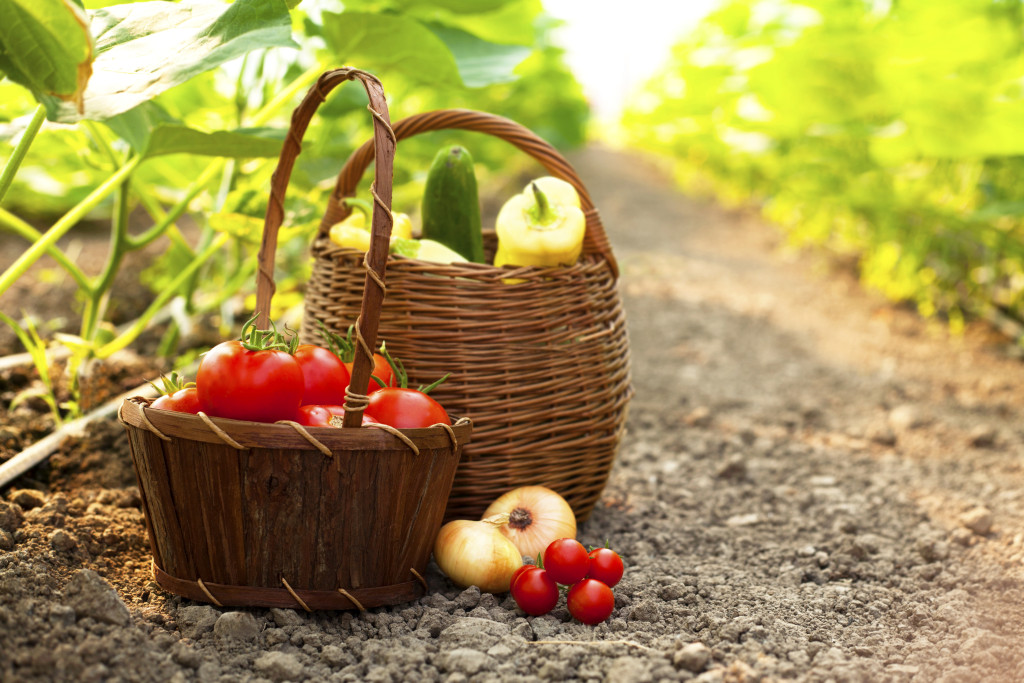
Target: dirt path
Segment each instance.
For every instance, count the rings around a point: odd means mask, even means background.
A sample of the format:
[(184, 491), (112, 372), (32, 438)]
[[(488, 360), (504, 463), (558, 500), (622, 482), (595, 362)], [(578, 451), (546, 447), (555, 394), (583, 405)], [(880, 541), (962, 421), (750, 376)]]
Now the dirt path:
[[(435, 569), (428, 575), (432, 593), (415, 603), (361, 614), (303, 614), (288, 610), (229, 610), (179, 600), (148, 582), (148, 552), (123, 438), (114, 426), (56, 459), (55, 491), (6, 491), (0, 505), (0, 654), (0, 680), (241, 680), (636, 681), (1016, 681), (1024, 663), (1024, 366), (980, 327), (959, 339), (859, 289), (848, 275), (780, 249), (776, 233), (755, 219), (681, 197), (651, 164), (607, 150), (590, 149), (572, 157), (604, 218), (619, 259), (631, 338), (636, 394), (623, 447), (605, 496), (579, 534), (585, 544), (612, 542), (628, 562), (611, 620), (593, 629), (572, 621), (563, 605), (547, 616), (526, 618), (508, 598), (455, 589)], [(61, 472), (78, 461), (105, 465), (86, 488), (60, 488)]]

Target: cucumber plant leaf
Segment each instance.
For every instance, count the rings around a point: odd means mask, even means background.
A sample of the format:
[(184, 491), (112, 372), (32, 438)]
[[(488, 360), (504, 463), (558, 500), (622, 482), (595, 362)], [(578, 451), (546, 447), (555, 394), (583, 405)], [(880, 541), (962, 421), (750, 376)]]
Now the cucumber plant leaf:
[(93, 63), (93, 74), (84, 93), (84, 112), (80, 112), (53, 97), (42, 97), (50, 119), (59, 122), (73, 122), (83, 118), (103, 120), (126, 111), (193, 77), (253, 50), (272, 47), (298, 47), (291, 37), (291, 20), (285, 0), (236, 0), (232, 5), (194, 0), (178, 3), (157, 1), (123, 4), (97, 10), (92, 13), (92, 30), (95, 40), (97, 57)]
[(472, 88), (485, 86), (496, 83), (509, 82), (516, 79), (515, 68), (532, 53), (532, 48), (528, 46), (500, 44), (489, 42), (462, 30), (434, 23), (428, 27), (436, 36), (442, 40), (454, 57), (461, 79), (465, 85)]
[(287, 131), (276, 128), (243, 128), (230, 131), (204, 132), (188, 126), (171, 115), (155, 102), (146, 102), (132, 110), (108, 119), (105, 123), (113, 131), (128, 142), (136, 153), (145, 158), (178, 153), (236, 158), (276, 157), (279, 153)]
[(49, 97), (56, 101), (67, 100), (75, 111), (82, 112), (84, 92), (92, 74), (95, 51), (94, 41), (89, 29), (89, 17), (81, 7), (70, 0), (6, 0), (0, 3), (0, 73), (32, 91), (36, 98)]

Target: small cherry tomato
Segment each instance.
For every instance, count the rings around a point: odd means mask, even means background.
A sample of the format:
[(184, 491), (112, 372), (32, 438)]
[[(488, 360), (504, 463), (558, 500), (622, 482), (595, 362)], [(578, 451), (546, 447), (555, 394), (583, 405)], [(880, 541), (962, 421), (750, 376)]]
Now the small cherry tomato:
[(615, 586), (623, 576), (624, 566), (621, 557), (614, 551), (608, 548), (594, 548), (589, 554), (590, 560), (590, 567), (587, 577), (599, 580), (610, 587)]
[(510, 589), (513, 597), (518, 606), (526, 613), (535, 616), (546, 614), (552, 610), (558, 602), (559, 594), (557, 585), (544, 569), (528, 564), (529, 569), (521, 573), (511, 585)]
[(570, 587), (567, 594), (567, 606), (571, 615), (578, 620), (589, 625), (594, 625), (605, 621), (611, 614), (614, 608), (614, 596), (610, 587), (595, 579), (586, 578)]
[(350, 379), (349, 371), (341, 359), (330, 350), (313, 344), (300, 344), (293, 355), (302, 369), (304, 384), (302, 403), (312, 405), (332, 405), (344, 403), (346, 390)]
[(424, 428), (438, 423), (451, 424), (450, 419), (443, 407), (429, 395), (415, 389), (398, 387), (386, 387), (370, 393), (368, 406), (364, 412), (378, 422), (400, 429)]
[(516, 580), (524, 573), (533, 570), (538, 566), (531, 564), (524, 564), (516, 569), (513, 573), (510, 579), (510, 589), (511, 591), (511, 586), (515, 584)]
[(548, 545), (543, 554), (543, 566), (557, 583), (571, 586), (587, 576), (590, 564), (590, 560), (585, 547), (575, 539), (563, 538), (554, 541)]
[(153, 400), (149, 407), (159, 409), (185, 413), (197, 414), (201, 410), (196, 389), (193, 385), (168, 394), (163, 395)]

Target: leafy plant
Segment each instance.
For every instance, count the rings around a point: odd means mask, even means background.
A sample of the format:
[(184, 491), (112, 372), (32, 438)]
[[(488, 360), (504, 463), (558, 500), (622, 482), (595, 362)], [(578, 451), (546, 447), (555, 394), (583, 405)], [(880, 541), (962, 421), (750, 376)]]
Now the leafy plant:
[[(0, 295), (46, 254), (73, 279), (84, 307), (78, 333), (61, 335), (60, 342), (72, 351), (72, 386), (84, 362), (105, 358), (131, 344), (166, 310), (174, 317), (161, 349), (173, 353), (180, 328), (196, 315), (222, 311), (222, 325), (231, 326), (234, 315), (224, 305), (251, 285), (268, 181), (284, 135), (289, 110), (320, 73), (335, 65), (352, 63), (380, 75), (393, 99), (415, 110), (472, 103), (499, 113), (507, 89), (523, 82), (517, 70), (540, 52), (549, 55), (543, 70), (572, 84), (571, 77), (549, 47), (533, 47), (546, 32), (539, 0), (492, 0), (470, 3), (453, 0), (351, 1), (340, 12), (309, 0), (301, 9), (283, 0), (238, 0), (230, 4), (200, 1), (127, 3), (91, 2), (87, 11), (64, 0), (9, 0), (0, 12), (0, 91), (0, 138), (11, 140), (13, 150), (0, 174), (0, 228), (24, 238), (30, 246), (0, 277)], [(305, 275), (307, 246), (333, 177), (346, 157), (369, 131), (363, 94), (355, 87), (343, 89), (322, 108), (306, 138), (311, 141), (293, 178), (286, 207), (288, 219), (279, 248), (281, 272), (275, 307), (295, 305)], [(140, 318), (116, 331), (108, 322), (114, 282), (127, 254), (161, 240), (170, 246), (145, 274), (155, 296)], [(100, 274), (88, 275), (57, 243), (83, 220), (109, 219), (111, 248)], [(519, 118), (527, 125), (547, 117), (543, 102), (523, 107), (533, 93), (545, 90), (541, 78), (520, 86)], [(396, 201), (415, 196), (416, 172), (404, 170), (396, 178)], [(509, 150), (484, 144), (478, 158), (495, 168), (509, 159)], [(566, 139), (578, 140), (583, 120), (576, 109), (576, 120), (562, 125)], [(132, 230), (128, 219), (140, 211), (150, 218), (147, 227)], [(33, 337), (6, 314), (3, 319), (23, 341)], [(561, 97), (566, 102), (583, 102), (578, 87)], [(415, 160), (420, 153), (413, 143), (402, 156)], [(199, 230), (184, 230), (179, 224), (186, 218)], [(404, 114), (396, 105), (392, 118)]]
[(1024, 140), (1020, 125), (1024, 109), (1021, 5), (1000, 0), (908, 0), (890, 4), (861, 0), (733, 0), (724, 4), (691, 35), (676, 45), (670, 62), (649, 84), (623, 119), (634, 144), (671, 157), (679, 183), (695, 192), (711, 193), (728, 202), (758, 204), (766, 216), (784, 227), (794, 245), (820, 245), (858, 260), (863, 281), (894, 299), (914, 301), (923, 315), (944, 315), (956, 331), (968, 316), (1008, 319), (1024, 322), (1024, 225), (1019, 196)]

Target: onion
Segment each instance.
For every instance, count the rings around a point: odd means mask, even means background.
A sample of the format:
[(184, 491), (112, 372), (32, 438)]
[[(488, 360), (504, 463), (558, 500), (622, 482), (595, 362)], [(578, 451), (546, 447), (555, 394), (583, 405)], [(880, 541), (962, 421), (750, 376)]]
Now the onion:
[(514, 544), (501, 533), (500, 527), (508, 521), (509, 515), (495, 515), (479, 521), (455, 520), (444, 525), (439, 531), (434, 548), (434, 557), (440, 569), (457, 585), (464, 588), (475, 584), (482, 592), (495, 593), (508, 591), (512, 573), (523, 565), (522, 556)]
[(524, 486), (505, 493), (491, 504), (484, 513), (484, 518), (507, 512), (509, 521), (501, 527), (501, 533), (515, 544), (521, 554), (538, 558), (552, 541), (562, 538), (575, 538), (577, 529), (575, 516), (569, 504), (557, 492), (542, 486)]

